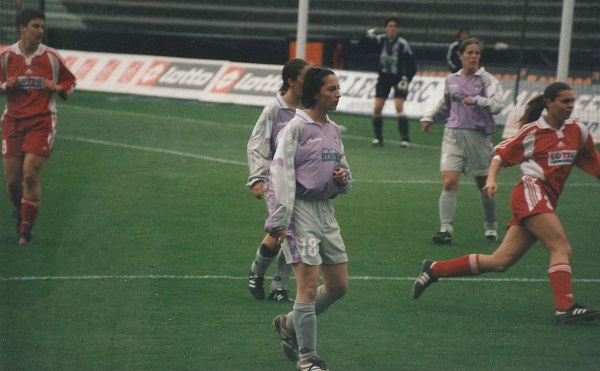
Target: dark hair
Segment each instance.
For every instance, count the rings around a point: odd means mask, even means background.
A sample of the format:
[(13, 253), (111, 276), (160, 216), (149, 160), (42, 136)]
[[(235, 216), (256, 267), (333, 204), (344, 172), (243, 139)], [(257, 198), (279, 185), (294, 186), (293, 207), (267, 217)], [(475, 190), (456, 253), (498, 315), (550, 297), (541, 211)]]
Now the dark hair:
[(399, 26), (400, 20), (397, 16), (393, 15), (388, 17), (384, 20), (384, 26), (387, 27), (388, 23), (393, 21), (396, 22), (397, 26), (398, 24)]
[(307, 72), (304, 78), (303, 88), (302, 90), (303, 94), (302, 98), (302, 102), (305, 108), (311, 108), (316, 102), (315, 96), (319, 93), (324, 83), (326, 77), (332, 74), (336, 74), (331, 70), (324, 67), (311, 67)]
[(473, 38), (475, 37), (471, 38), (468, 38), (464, 40), (460, 43), (459, 50), (459, 54), (463, 54), (467, 47), (468, 46), (474, 44), (479, 46), (481, 50), (483, 48), (482, 44), (478, 38)]
[(470, 33), (470, 30), (467, 28), (459, 28), (457, 35), (457, 38), (459, 38), (462, 33), (465, 32)]
[(554, 82), (546, 87), (543, 93), (536, 96), (529, 100), (526, 106), (524, 113), (518, 121), (519, 127), (521, 127), (526, 124), (536, 121), (541, 115), (546, 106), (546, 99), (553, 101), (559, 96), (562, 91), (573, 89), (567, 84), (563, 82)]
[(28, 8), (24, 8), (16, 17), (16, 26), (18, 30), (20, 26), (27, 26), (31, 20), (36, 19), (41, 19), (45, 21), (45, 14), (41, 11), (36, 9)]
[(289, 88), (288, 79), (296, 80), (305, 66), (309, 65), (309, 63), (303, 59), (297, 58), (296, 59), (292, 59), (285, 63), (282, 70), (282, 79), (283, 83), (280, 89), (279, 89), (282, 94), (285, 94)]

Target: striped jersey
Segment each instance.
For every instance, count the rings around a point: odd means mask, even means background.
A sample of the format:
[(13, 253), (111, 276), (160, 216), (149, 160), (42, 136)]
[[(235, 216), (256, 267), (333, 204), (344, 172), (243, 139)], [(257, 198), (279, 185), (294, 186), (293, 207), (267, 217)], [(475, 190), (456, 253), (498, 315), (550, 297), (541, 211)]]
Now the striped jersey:
[(0, 94), (8, 94), (4, 116), (16, 119), (20, 119), (43, 114), (56, 114), (56, 108), (55, 95), (44, 89), (44, 80), (50, 80), (64, 88), (61, 98), (66, 99), (74, 89), (76, 84), (76, 79), (56, 50), (43, 44), (39, 45), (35, 53), (27, 58), (21, 53), (18, 42), (12, 45), (0, 50), (0, 84), (4, 83), (10, 77), (17, 77), (20, 86), (6, 93), (0, 86)]
[(522, 181), (528, 177), (532, 177), (542, 180), (555, 206), (555, 204), (574, 165), (600, 179), (600, 155), (594, 144), (593, 139), (588, 129), (584, 124), (572, 119), (566, 120), (560, 129), (554, 129), (542, 117), (536, 121), (523, 126), (516, 135), (503, 141), (495, 147), (496, 155), (500, 158), (502, 166), (506, 167), (520, 164), (521, 171), (523, 175)]

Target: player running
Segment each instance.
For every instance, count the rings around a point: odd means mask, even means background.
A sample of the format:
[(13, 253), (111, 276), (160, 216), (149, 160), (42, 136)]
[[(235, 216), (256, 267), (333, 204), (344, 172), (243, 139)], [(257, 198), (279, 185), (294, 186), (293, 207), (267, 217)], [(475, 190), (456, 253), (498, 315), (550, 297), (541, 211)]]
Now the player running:
[[(507, 235), (492, 255), (470, 254), (454, 260), (433, 262), (427, 259), (423, 262), (420, 274), (413, 286), (413, 299), (419, 298), (427, 287), (442, 277), (473, 276), (489, 272), (504, 272), (521, 258), (538, 239), (550, 253), (548, 275), (553, 292), (556, 320), (561, 323), (593, 320), (600, 317), (600, 312), (573, 303), (572, 272), (569, 261), (572, 251), (562, 225), (555, 212), (559, 196), (574, 165), (600, 179), (600, 155), (586, 126), (578, 121), (569, 119), (575, 103), (573, 90), (566, 83), (558, 82), (549, 85), (542, 95), (538, 95), (528, 102), (524, 114), (519, 121), (521, 128), (516, 135), (500, 143), (495, 149), (496, 154), (491, 164), (487, 180), (483, 190), (489, 197), (493, 197), (498, 191), (496, 177), (501, 167), (520, 165), (523, 175), (513, 191), (510, 202), (514, 217), (509, 221)], [(540, 117), (545, 108), (547, 114)]]

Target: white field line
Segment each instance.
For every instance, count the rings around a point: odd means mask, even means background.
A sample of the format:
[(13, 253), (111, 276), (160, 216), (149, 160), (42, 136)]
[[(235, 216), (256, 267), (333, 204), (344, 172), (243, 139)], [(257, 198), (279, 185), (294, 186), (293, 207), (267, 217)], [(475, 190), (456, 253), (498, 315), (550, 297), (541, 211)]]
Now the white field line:
[[(206, 280), (247, 280), (246, 276), (241, 277), (237, 276), (199, 275), (84, 275), (82, 276), (24, 276), (0, 277), (0, 281), (7, 282), (42, 281), (75, 281), (98, 280), (121, 280), (125, 281), (130, 280)], [(548, 282), (548, 278), (505, 278), (471, 277), (464, 277), (460, 278), (447, 278), (446, 280), (470, 282), (500, 282), (511, 283)], [(388, 277), (366, 276), (350, 276), (349, 279), (355, 281), (414, 281), (416, 277)], [(576, 283), (600, 283), (600, 279), (572, 279)], [(264, 277), (271, 280), (274, 277)]]

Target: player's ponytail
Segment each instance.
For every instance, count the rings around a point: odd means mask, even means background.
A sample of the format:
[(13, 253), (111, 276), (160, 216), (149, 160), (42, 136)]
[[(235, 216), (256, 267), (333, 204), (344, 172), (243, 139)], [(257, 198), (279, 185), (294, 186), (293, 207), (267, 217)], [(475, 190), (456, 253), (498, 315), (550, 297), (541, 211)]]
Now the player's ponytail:
[(547, 86), (543, 94), (540, 94), (530, 99), (526, 106), (523, 116), (518, 120), (519, 128), (526, 124), (533, 122), (539, 119), (546, 107), (546, 99), (553, 101), (559, 96), (562, 91), (567, 90), (572, 90), (572, 88), (567, 84), (563, 82), (556, 82)]
[(279, 90), (282, 95), (286, 93), (289, 87), (288, 79), (296, 80), (301, 73), (305, 66), (309, 65), (308, 61), (298, 58), (287, 61), (284, 65), (282, 72), (282, 85)]

